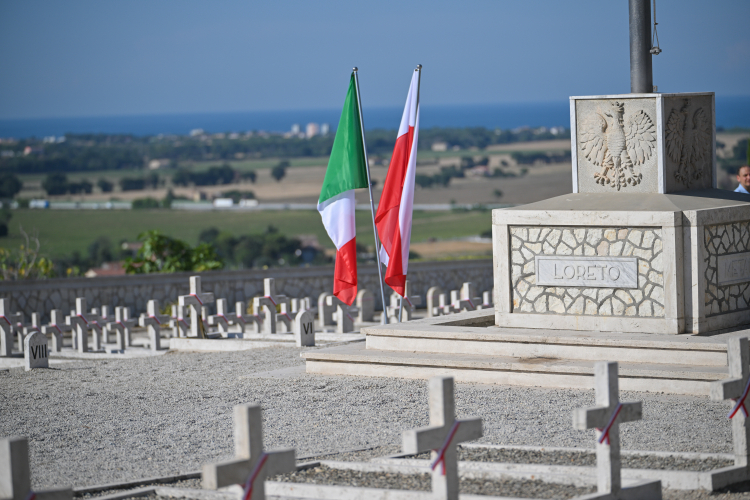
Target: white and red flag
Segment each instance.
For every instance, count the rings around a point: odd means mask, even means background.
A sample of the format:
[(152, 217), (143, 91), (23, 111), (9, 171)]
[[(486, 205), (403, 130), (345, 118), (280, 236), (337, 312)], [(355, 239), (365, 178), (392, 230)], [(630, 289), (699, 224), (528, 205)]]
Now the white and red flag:
[(401, 121), (396, 142), (378, 207), (375, 222), (381, 243), (380, 254), (381, 260), (387, 267), (384, 282), (400, 295), (404, 296), (410, 244), (417, 152), (419, 121), (419, 96), (420, 70), (414, 72)]

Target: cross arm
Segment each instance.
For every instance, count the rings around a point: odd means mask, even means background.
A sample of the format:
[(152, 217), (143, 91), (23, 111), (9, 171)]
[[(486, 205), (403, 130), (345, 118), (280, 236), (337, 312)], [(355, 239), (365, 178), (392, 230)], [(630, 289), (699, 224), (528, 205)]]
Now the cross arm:
[(742, 379), (727, 379), (729, 380), (717, 381), (710, 384), (710, 399), (714, 401), (719, 401), (729, 399), (735, 399), (741, 396), (746, 385)]
[[(573, 410), (573, 426), (575, 429), (584, 430), (597, 427), (601, 428), (607, 425), (615, 408), (605, 407), (591, 407)], [(642, 402), (629, 402), (627, 403), (622, 403), (622, 408), (616, 420), (621, 423), (639, 420), (642, 418)]]
[(263, 469), (263, 476), (271, 476), (291, 472), (296, 470), (296, 466), (295, 449), (283, 449), (268, 453), (268, 458)]
[[(205, 464), (202, 471), (202, 487), (205, 489), (216, 489), (235, 484), (244, 484), (258, 460), (241, 459), (224, 462), (217, 464)], [(269, 456), (263, 469), (264, 475), (273, 475), (292, 471), (296, 468), (295, 449), (286, 449), (268, 453)]]
[[(426, 427), (404, 431), (402, 436), (403, 440), (403, 449), (404, 453), (412, 453), (414, 454), (429, 450), (438, 449), (442, 447), (451, 429), (451, 425), (441, 427)], [(457, 443), (474, 440), (480, 438), (483, 434), (481, 417), (456, 421), (460, 423), (452, 442)]]
[(73, 497), (73, 493), (72, 488), (65, 488), (65, 489), (38, 491), (34, 491), (34, 498), (37, 500), (71, 500)]

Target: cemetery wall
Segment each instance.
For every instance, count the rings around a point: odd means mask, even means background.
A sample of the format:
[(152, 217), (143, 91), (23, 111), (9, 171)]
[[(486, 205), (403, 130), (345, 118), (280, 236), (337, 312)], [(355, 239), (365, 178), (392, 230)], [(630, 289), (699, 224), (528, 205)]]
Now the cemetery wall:
[[(49, 320), (49, 312), (53, 309), (60, 309), (65, 313), (75, 308), (75, 297), (85, 297), (88, 307), (99, 307), (103, 305), (130, 307), (133, 313), (145, 312), (148, 299), (158, 299), (161, 305), (177, 301), (178, 295), (189, 294), (189, 275), (200, 274), (203, 290), (214, 293), (217, 298), (226, 298), (232, 308), (235, 301), (248, 301), (254, 297), (263, 295), (263, 278), (275, 277), (277, 293), (293, 297), (312, 297), (315, 301), (320, 293), (332, 291), (333, 267), (326, 267), (236, 270), (195, 273), (155, 274), (96, 278), (73, 278), (0, 282), (0, 298), (10, 298), (12, 311), (22, 311), (27, 317), (33, 312), (40, 312), (44, 321)], [(474, 283), (478, 292), (491, 291), (493, 286), (493, 271), (491, 258), (479, 260), (410, 262), (408, 276), (414, 295), (426, 296), (427, 289), (432, 286), (439, 286), (445, 291), (459, 289), (462, 283), (468, 281)], [(383, 310), (378, 285), (378, 273), (375, 265), (358, 266), (359, 289), (366, 288), (374, 293), (376, 309)], [(386, 301), (391, 292), (390, 288), (386, 287)]]

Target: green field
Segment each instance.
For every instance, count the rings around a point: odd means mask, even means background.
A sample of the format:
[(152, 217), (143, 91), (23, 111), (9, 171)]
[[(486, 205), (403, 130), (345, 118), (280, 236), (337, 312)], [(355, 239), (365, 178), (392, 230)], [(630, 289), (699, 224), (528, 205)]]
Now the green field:
[[(91, 242), (102, 236), (109, 238), (112, 243), (117, 244), (123, 240), (135, 241), (140, 232), (156, 229), (170, 236), (195, 244), (201, 231), (212, 227), (238, 235), (263, 232), (270, 224), (276, 227), (286, 236), (307, 235), (317, 235), (322, 246), (329, 248), (333, 246), (324, 229), (318, 211), (278, 211), (236, 212), (220, 211), (200, 212), (172, 210), (42, 210), (19, 209), (14, 211), (9, 225), (10, 235), (0, 240), (0, 246), (7, 248), (17, 248), (22, 242), (19, 226), (28, 232), (37, 232), (41, 243), (41, 253), (50, 257), (69, 255), (74, 251), (84, 253)], [(426, 241), (431, 238), (446, 239), (477, 235), (491, 228), (491, 213), (487, 211), (465, 212), (415, 212), (412, 235), (412, 242)], [(373, 238), (370, 212), (357, 211), (358, 242), (372, 246)]]

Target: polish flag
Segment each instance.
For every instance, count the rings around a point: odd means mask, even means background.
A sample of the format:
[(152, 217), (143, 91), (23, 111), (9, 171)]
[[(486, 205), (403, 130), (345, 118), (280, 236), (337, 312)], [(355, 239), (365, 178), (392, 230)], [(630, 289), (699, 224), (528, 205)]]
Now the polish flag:
[(378, 207), (375, 221), (381, 243), (380, 254), (381, 260), (387, 267), (384, 282), (400, 295), (404, 296), (410, 244), (417, 152), (419, 121), (419, 106), (418, 101), (420, 72), (415, 70), (412, 79), (396, 142)]

